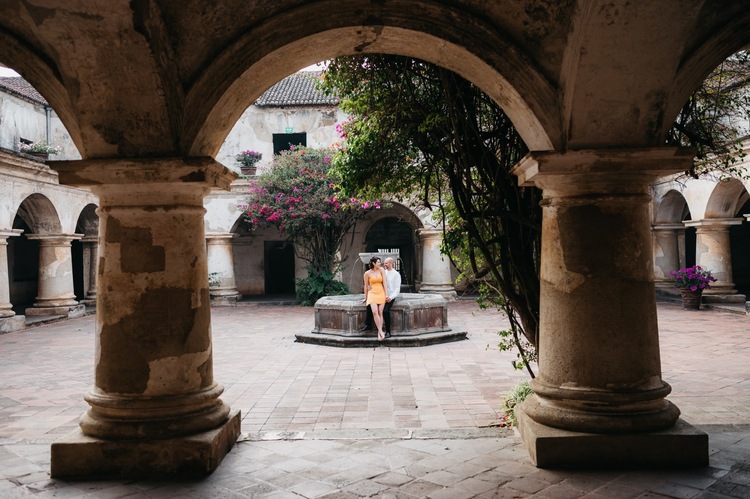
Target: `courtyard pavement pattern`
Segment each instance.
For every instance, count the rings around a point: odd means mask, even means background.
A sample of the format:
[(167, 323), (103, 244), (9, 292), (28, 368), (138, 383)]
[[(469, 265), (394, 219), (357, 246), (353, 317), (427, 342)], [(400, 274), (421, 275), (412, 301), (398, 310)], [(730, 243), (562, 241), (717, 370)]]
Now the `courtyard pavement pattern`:
[[(413, 348), (341, 348), (295, 343), (293, 334), (313, 329), (313, 309), (293, 306), (246, 306), (212, 309), (215, 379), (226, 387), (222, 398), (242, 414), (242, 437), (212, 476), (197, 481), (108, 480), (104, 481), (64, 481), (49, 479), (50, 444), (74, 428), (87, 406), (82, 397), (93, 381), (94, 316), (71, 319), (0, 336), (0, 497), (172, 498), (427, 497), (456, 499), (473, 497), (608, 498), (701, 498), (750, 497), (750, 317), (714, 310), (684, 311), (679, 304), (659, 302), (658, 309), (663, 377), (674, 389), (669, 398), (682, 410), (682, 418), (710, 435), (710, 466), (683, 470), (540, 470), (532, 465), (517, 432), (496, 426), (502, 415), (499, 408), (502, 395), (527, 375), (510, 367), (511, 354), (496, 351), (497, 331), (508, 325), (501, 313), (479, 309), (473, 302), (461, 300), (449, 305), (449, 324), (469, 332), (467, 341)], [(606, 342), (606, 327), (603, 323), (602, 338)]]

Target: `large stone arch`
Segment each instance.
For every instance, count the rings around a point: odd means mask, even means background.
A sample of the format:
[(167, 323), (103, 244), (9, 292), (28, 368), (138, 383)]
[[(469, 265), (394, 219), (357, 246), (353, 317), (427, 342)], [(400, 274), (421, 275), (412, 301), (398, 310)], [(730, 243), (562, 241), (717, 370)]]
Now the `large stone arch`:
[[(665, 136), (673, 121), (690, 96), (701, 84), (709, 74), (725, 60), (733, 54), (750, 46), (750, 12), (742, 12), (721, 23), (720, 28), (711, 34), (699, 44), (695, 44), (682, 62), (672, 84), (665, 108), (665, 118), (660, 136)], [(704, 12), (705, 16), (714, 16), (717, 12)]]
[(705, 218), (709, 219), (720, 218), (731, 218), (737, 215), (738, 210), (748, 198), (748, 194), (742, 182), (736, 179), (728, 179), (717, 183), (710, 196), (706, 207)]
[[(243, 111), (266, 90), (293, 71), (312, 63), (337, 56), (364, 53), (387, 53), (417, 57), (440, 65), (457, 73), (476, 84), (496, 100), (510, 116), (528, 146), (533, 150), (549, 150), (561, 144), (560, 120), (554, 88), (521, 49), (502, 37), (481, 17), (429, 2), (411, 2), (409, 6), (398, 4), (377, 14), (377, 25), (373, 26), (370, 11), (354, 2), (330, 16), (326, 4), (335, 2), (317, 2), (291, 9), (244, 33), (206, 68), (186, 96), (187, 108), (193, 112), (188, 118), (183, 148), (195, 155), (215, 155), (230, 130), (226, 125), (235, 123)], [(502, 57), (490, 56), (486, 49), (488, 44), (501, 48)], [(269, 41), (269, 50), (259, 53), (258, 38)], [(268, 35), (281, 32), (294, 33), (294, 38), (276, 37), (270, 39)], [(315, 24), (305, 21), (315, 18)], [(291, 24), (299, 27), (290, 31)]]

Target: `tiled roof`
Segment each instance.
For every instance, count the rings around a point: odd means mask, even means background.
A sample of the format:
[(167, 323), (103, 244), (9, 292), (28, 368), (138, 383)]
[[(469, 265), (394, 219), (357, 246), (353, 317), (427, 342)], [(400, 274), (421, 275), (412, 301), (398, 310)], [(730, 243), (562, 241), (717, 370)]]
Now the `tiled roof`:
[[(314, 81), (320, 77), (321, 72), (298, 72), (285, 78), (261, 95), (255, 104), (261, 107), (278, 107), (295, 106), (338, 105), (338, 97), (327, 95), (315, 87)], [(0, 88), (43, 105), (48, 105), (46, 99), (40, 94), (22, 77), (0, 77)]]
[(48, 103), (44, 97), (22, 77), (0, 77), (0, 88), (43, 105), (48, 105)]
[(298, 72), (285, 78), (265, 92), (255, 103), (259, 107), (313, 106), (318, 105), (330, 105), (334, 106), (338, 104), (338, 98), (334, 96), (330, 96), (319, 90), (315, 86), (315, 80), (320, 77), (321, 72)]

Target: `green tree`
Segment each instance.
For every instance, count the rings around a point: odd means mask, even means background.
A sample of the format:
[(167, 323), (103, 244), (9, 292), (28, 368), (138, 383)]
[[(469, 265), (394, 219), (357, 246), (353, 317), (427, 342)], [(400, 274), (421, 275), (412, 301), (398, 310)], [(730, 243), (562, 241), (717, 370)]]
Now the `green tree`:
[(684, 173), (689, 176), (695, 178), (702, 176), (747, 178), (748, 174), (741, 165), (745, 155), (742, 142), (748, 135), (747, 123), (750, 118), (750, 51), (740, 51), (727, 59), (714, 70), (691, 96), (681, 110), (670, 130), (667, 142), (673, 145), (693, 146), (696, 150), (696, 157), (690, 170)]
[(527, 152), (527, 148), (501, 108), (476, 87), (452, 72), (422, 61), (399, 56), (371, 55), (336, 59), (329, 65), (322, 85), (324, 90), (341, 96), (341, 108), (353, 117), (340, 127), (346, 146), (333, 160), (346, 191), (381, 196), (387, 193), (407, 198), (418, 197), (424, 205), (442, 213), (445, 229), (444, 252), (451, 257), (462, 275), (479, 286), (485, 305), (493, 304), (502, 307), (510, 319), (512, 327), (502, 344), (520, 347), (521, 363), (533, 374), (528, 363), (533, 352), (523, 348), (524, 340), (535, 346), (538, 338), (539, 288), (538, 268), (541, 220), (540, 191), (534, 188), (520, 188), (509, 170)]
[[(375, 193), (379, 196), (389, 193), (407, 197), (417, 196), (427, 208), (434, 203), (443, 216), (446, 232), (445, 249), (465, 278), (479, 283), (480, 304), (502, 306), (511, 321), (511, 330), (502, 332), (501, 350), (518, 346), (522, 365), (528, 365), (538, 343), (539, 289), (539, 260), (541, 240), (540, 191), (519, 186), (509, 171), (527, 150), (514, 127), (500, 107), (476, 87), (451, 72), (422, 61), (399, 56), (369, 55), (337, 58), (328, 66), (322, 88), (341, 97), (341, 107), (353, 117), (340, 128), (346, 146), (333, 160), (347, 192)], [(744, 125), (750, 113), (750, 97), (747, 90), (750, 79), (749, 52), (742, 51), (731, 58), (714, 71), (686, 103), (670, 131), (667, 143), (695, 146), (698, 153), (692, 169), (687, 173), (695, 177), (706, 174), (742, 176), (746, 173), (736, 166), (743, 155), (739, 140), (747, 135)]]
[(294, 246), (296, 255), (307, 262), (308, 277), (297, 282), (297, 297), (302, 305), (311, 305), (322, 296), (348, 293), (348, 288), (335, 278), (346, 258), (337, 256), (344, 237), (369, 211), (380, 208), (380, 203), (342, 197), (336, 174), (331, 171), (331, 150), (297, 147), (275, 156), (269, 169), (261, 173), (258, 178), (250, 182), (250, 192), (245, 217), (252, 230), (268, 227), (276, 227)]

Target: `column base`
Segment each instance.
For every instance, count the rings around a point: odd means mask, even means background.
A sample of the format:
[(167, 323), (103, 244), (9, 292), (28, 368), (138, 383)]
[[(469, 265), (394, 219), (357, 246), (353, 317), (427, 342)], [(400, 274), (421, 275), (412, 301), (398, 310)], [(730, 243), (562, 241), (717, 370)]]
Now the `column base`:
[(243, 297), (240, 293), (235, 290), (232, 292), (228, 292), (216, 291), (210, 290), (210, 296), (211, 304), (219, 306), (231, 306), (235, 305)]
[(706, 289), (703, 291), (703, 295), (730, 295), (737, 294), (738, 290), (731, 285), (729, 286), (722, 286), (712, 285), (711, 288)]
[(742, 294), (712, 294), (704, 292), (703, 297), (703, 303), (746, 303), (746, 295)]
[(107, 440), (85, 436), (79, 428), (52, 444), (51, 449), (51, 477), (70, 479), (122, 478), (164, 478), (176, 476), (197, 477), (209, 475), (217, 468), (227, 453), (231, 450), (240, 434), (241, 418), (239, 411), (232, 411), (225, 422), (217, 428), (203, 433), (168, 439), (146, 440)]
[(617, 468), (688, 467), (708, 465), (709, 457), (708, 435), (680, 419), (672, 428), (656, 432), (629, 434), (597, 434), (568, 431), (550, 427), (536, 422), (523, 412), (522, 406), (518, 406), (516, 412), (519, 432), (535, 466), (541, 468), (562, 469)]
[(81, 317), (85, 315), (85, 305), (81, 304), (76, 304), (78, 305), (53, 307), (30, 307), (25, 310), (25, 314), (29, 316), (63, 315), (72, 318)]
[(419, 294), (437, 294), (443, 297), (447, 301), (451, 302), (457, 300), (457, 294), (455, 290), (452, 286), (435, 286), (427, 284), (428, 285), (423, 284), (419, 289)]
[(0, 334), (8, 333), (16, 331), (25, 329), (26, 326), (25, 317), (24, 315), (14, 315), (16, 316), (6, 317), (0, 318)]

